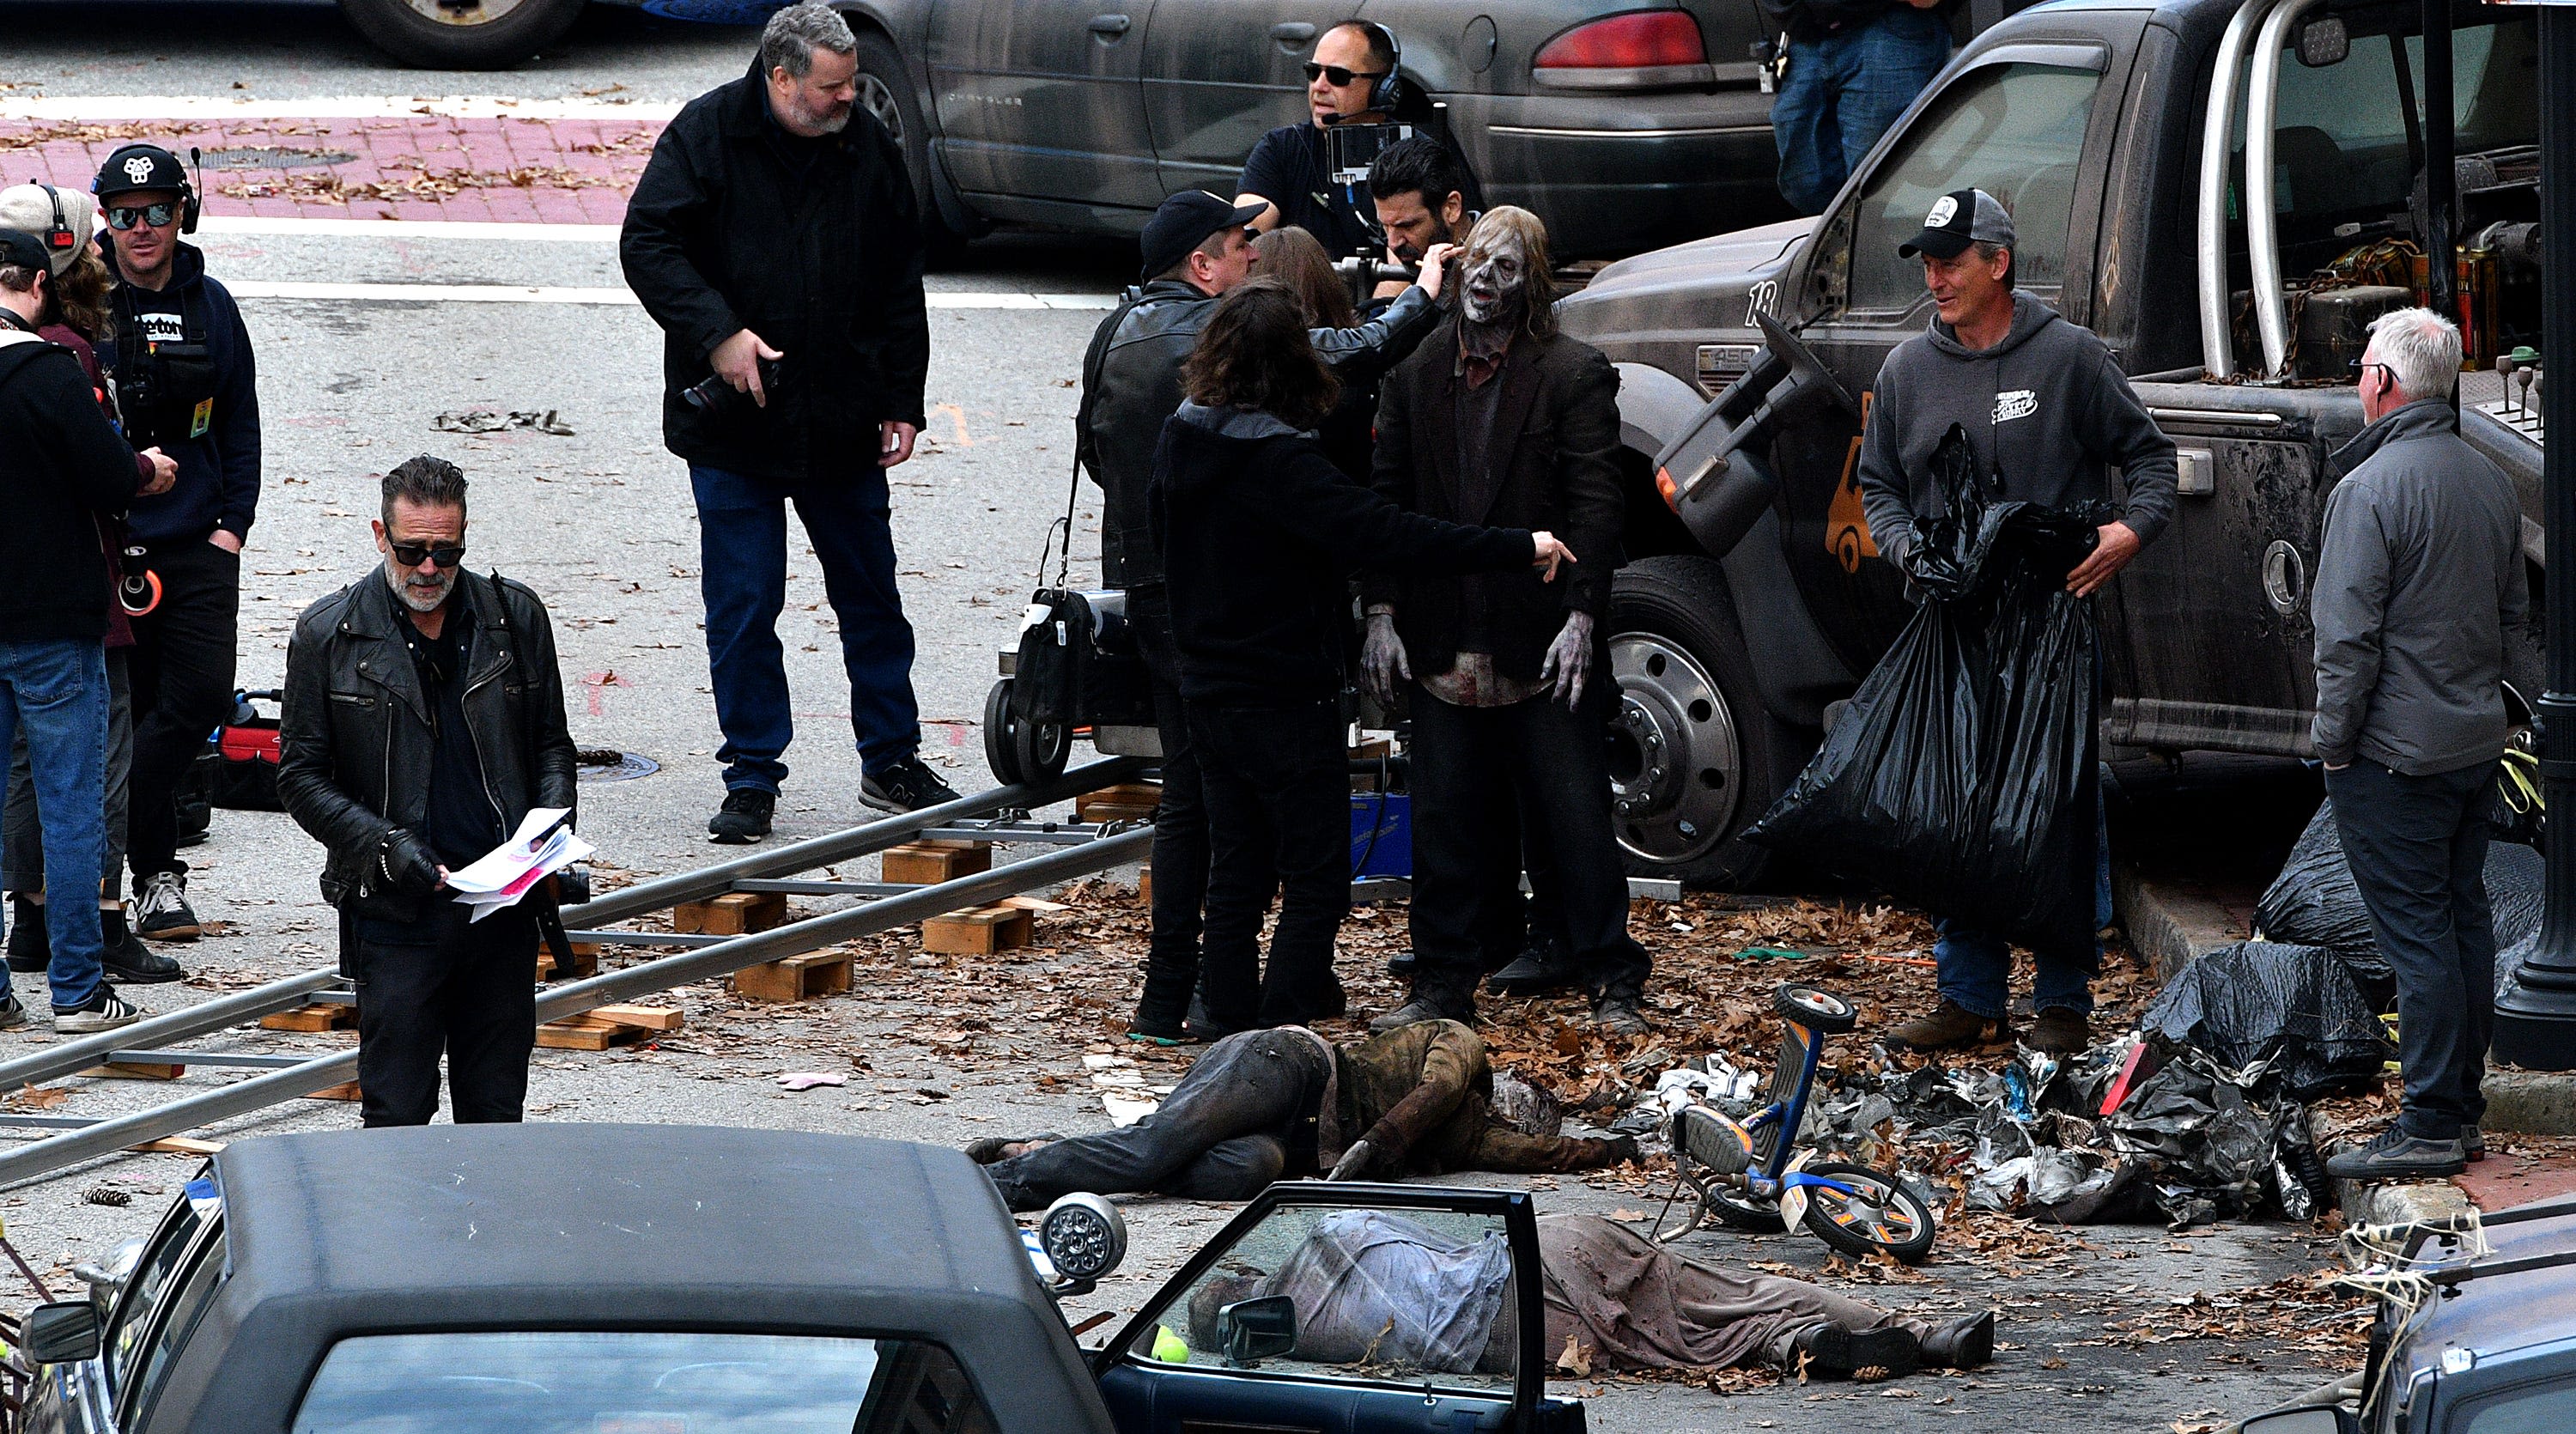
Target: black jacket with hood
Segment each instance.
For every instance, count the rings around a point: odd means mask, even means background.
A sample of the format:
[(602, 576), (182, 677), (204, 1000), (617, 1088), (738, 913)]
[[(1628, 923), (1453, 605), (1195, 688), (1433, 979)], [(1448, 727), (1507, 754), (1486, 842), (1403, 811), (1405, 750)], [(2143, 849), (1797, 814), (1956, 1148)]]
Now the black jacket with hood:
[[(689, 462), (789, 483), (854, 474), (880, 482), (878, 428), (883, 421), (922, 423), (929, 342), (923, 283), (923, 243), (911, 184), (897, 143), (865, 108), (855, 108), (844, 131), (810, 143), (809, 159), (769, 113), (766, 79), (756, 59), (749, 74), (690, 101), (662, 133), (629, 204), (619, 245), (625, 279), (665, 333), (664, 432), (669, 450)], [(712, 374), (711, 354), (721, 342), (747, 327), (785, 356), (765, 408), (745, 400), (696, 409), (682, 395)]]
[(1340, 472), (1314, 437), (1265, 412), (1184, 403), (1164, 427), (1149, 487), (1152, 534), (1164, 568), (1185, 698), (1228, 706), (1279, 707), (1339, 697), (1352, 619), (1348, 577), (1359, 569), (1456, 573), (1512, 570), (1530, 565), (1534, 552), (1530, 530), (1472, 527), (1405, 512)]
[(0, 323), (0, 629), (0, 641), (104, 640), (112, 597), (107, 563), (99, 539), (98, 517), (122, 511), (138, 489), (135, 458), (93, 397), (90, 382), (73, 352), (14, 325)]
[[(158, 446), (177, 464), (176, 481), (171, 491), (135, 501), (128, 516), (127, 533), (137, 543), (199, 542), (219, 529), (245, 540), (257, 516), (263, 452), (255, 354), (233, 295), (206, 272), (203, 251), (185, 242), (176, 245), (171, 282), (149, 302), (121, 278), (110, 296), (115, 332), (96, 351), (101, 364), (116, 376), (129, 439), (138, 447)], [(151, 361), (149, 350), (139, 351), (138, 302), (142, 308), (178, 307), (188, 344), (203, 346), (201, 359), (164, 368), (157, 415), (143, 410), (131, 385), (136, 364)], [(97, 246), (112, 274), (118, 270), (114, 244)], [(194, 434), (200, 403), (204, 403), (204, 432)]]
[[(280, 732), (279, 798), (290, 815), (327, 849), (321, 892), (344, 915), (407, 923), (421, 919), (432, 901), (387, 888), (374, 856), (396, 827), (418, 835), (427, 809), (435, 735), (414, 660), (402, 636), (396, 598), (379, 568), (309, 607), (298, 619), (288, 650)], [(576, 807), (576, 748), (569, 737), (556, 651), (546, 610), (534, 592), (516, 581), (459, 570), (457, 591), (464, 601), (449, 619), (468, 623), (462, 705), (502, 831), (514, 831), (532, 807)]]

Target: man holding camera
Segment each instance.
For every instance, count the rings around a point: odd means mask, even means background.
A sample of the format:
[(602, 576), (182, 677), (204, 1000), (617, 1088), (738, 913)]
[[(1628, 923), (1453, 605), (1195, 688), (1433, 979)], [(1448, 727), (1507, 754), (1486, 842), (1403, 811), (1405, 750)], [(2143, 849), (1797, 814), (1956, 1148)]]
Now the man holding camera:
[(753, 842), (769, 834), (793, 724), (777, 621), (785, 600), (787, 505), (792, 501), (814, 547), (838, 624), (867, 805), (886, 811), (919, 810), (957, 795), (917, 757), (920, 735), (911, 675), (915, 639), (899, 602), (886, 470), (909, 460), (922, 419), (929, 341), (923, 286), (923, 243), (911, 183), (896, 142), (875, 117), (855, 107), (856, 38), (837, 11), (809, 0), (772, 15), (750, 73), (691, 102), (663, 132), (627, 210), (620, 251), (626, 280), (666, 335), (666, 445), (689, 464), (702, 535), (702, 592), (727, 794), (708, 831), (719, 843)]
[(158, 940), (195, 940), (202, 929), (186, 895), (186, 865), (177, 856), (176, 787), (233, 701), (242, 546), (257, 513), (262, 449), (254, 351), (231, 294), (206, 272), (202, 252), (179, 237), (194, 229), (201, 200), (177, 156), (157, 146), (135, 143), (111, 153), (93, 184), (113, 238), (105, 255), (119, 280), (110, 295), (114, 334), (99, 355), (113, 377), (128, 440), (137, 449), (158, 446), (177, 462), (177, 484), (165, 494), (137, 501), (128, 516), (128, 540), (142, 552), (126, 562), (127, 577), (158, 586), (151, 608), (132, 617), (134, 643), (128, 658), (133, 724), (127, 848), (134, 880), (137, 935)]
[(477, 920), (444, 889), (447, 875), (480, 859), (515, 831), (531, 809), (576, 806), (576, 750), (568, 734), (551, 625), (542, 601), (521, 583), (464, 571), (467, 480), (453, 464), (424, 454), (385, 474), (375, 536), (383, 565), (300, 615), (287, 655), (278, 796), (299, 825), (328, 848), (321, 889), (342, 916), (342, 969), (356, 984), (363, 1122), (369, 1126), (427, 1124), (437, 1109), (439, 1054), (448, 1054), (452, 1116), (458, 1123), (519, 1121), (535, 1030), (533, 997), (538, 928), (526, 901)]
[[(104, 656), (110, 583), (96, 523), (141, 496), (166, 492), (176, 478), (176, 464), (156, 452), (137, 456), (108, 422), (73, 351), (39, 338), (52, 276), (48, 246), (32, 233), (0, 229), (0, 455), (0, 509), (10, 516), (0, 527), (0, 752), (23, 730), (43, 833), (47, 877), (65, 897), (44, 904), (54, 1025), (58, 1035), (95, 1033), (130, 1024), (141, 1015), (102, 980), (103, 938), (93, 891), (100, 879), (109, 691)], [(29, 1016), (12, 994), (0, 994), (0, 1030), (25, 1025)]]

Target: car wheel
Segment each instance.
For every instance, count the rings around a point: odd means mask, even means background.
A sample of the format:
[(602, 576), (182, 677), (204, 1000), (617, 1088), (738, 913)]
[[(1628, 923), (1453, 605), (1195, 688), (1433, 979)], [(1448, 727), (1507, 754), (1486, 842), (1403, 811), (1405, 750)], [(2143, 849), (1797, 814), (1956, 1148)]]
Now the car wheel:
[(1803, 746), (1795, 730), (1773, 718), (1761, 704), (1749, 654), (1721, 570), (1705, 557), (1663, 556), (1639, 560), (1619, 573), (1613, 589), (1609, 649), (1620, 702), (1608, 737), (1616, 835), (1631, 873), (1724, 888), (1744, 887), (1759, 878), (1769, 853), (1740, 839), (1796, 774)]
[(488, 69), (506, 66), (528, 58), (563, 35), (580, 13), (586, 0), (339, 0), (345, 17), (366, 39), (408, 66), (446, 69)]
[(863, 28), (857, 35), (857, 105), (876, 118), (896, 141), (911, 181), (928, 257), (934, 261), (955, 254), (966, 240), (944, 221), (934, 188), (933, 170), (928, 150), (929, 131), (912, 80), (895, 45), (883, 35)]

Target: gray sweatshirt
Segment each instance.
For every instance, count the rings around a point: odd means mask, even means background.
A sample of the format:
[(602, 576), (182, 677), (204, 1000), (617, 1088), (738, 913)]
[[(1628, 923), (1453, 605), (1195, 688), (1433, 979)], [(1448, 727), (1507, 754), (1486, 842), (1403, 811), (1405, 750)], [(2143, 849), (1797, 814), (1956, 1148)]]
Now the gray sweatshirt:
[(1936, 317), (1926, 332), (1902, 343), (1886, 358), (1876, 381), (1857, 476), (1874, 545), (1891, 562), (1899, 561), (1916, 540), (1915, 516), (1936, 516), (1941, 501), (1930, 480), (1930, 458), (1951, 424), (1964, 426), (1981, 472), (1992, 476), (1991, 496), (2061, 508), (2109, 496), (2107, 467), (2123, 468), (2126, 492), (2119, 519), (2152, 544), (2172, 518), (2177, 482), (2175, 447), (2154, 423), (2101, 339), (2025, 293), (2015, 293), (2012, 327), (1992, 349), (1969, 349)]
[(2384, 414), (2333, 456), (2337, 469), (2348, 474), (2328, 494), (2320, 560), (2312, 590), (2317, 704), (2311, 735), (2317, 756), (2333, 766), (2364, 758), (2406, 775), (2436, 775), (2499, 757), (2508, 731), (2499, 683), (2525, 662), (2528, 589), (2520, 543), (2522, 510), (2512, 480), (2458, 436), (2457, 416), (2446, 401), (2425, 399)]

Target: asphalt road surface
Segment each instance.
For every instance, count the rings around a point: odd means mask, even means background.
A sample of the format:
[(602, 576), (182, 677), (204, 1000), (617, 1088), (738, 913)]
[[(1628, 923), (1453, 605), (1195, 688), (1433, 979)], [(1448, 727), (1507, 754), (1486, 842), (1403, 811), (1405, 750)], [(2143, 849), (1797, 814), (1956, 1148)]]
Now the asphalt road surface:
[[(684, 468), (658, 442), (658, 331), (623, 294), (607, 220), (643, 148), (612, 141), (744, 68), (752, 34), (596, 8), (549, 53), (506, 73), (453, 74), (397, 70), (356, 38), (329, 4), (0, 2), (0, 176), (79, 183), (118, 133), (84, 126), (224, 123), (222, 138), (250, 151), (323, 147), (373, 169), (359, 194), (285, 189), (257, 164), (210, 174), (209, 268), (238, 287), (260, 359), (268, 483), (245, 563), (241, 684), (275, 686), (295, 613), (369, 570), (376, 473), (417, 452), (454, 458), (472, 481), (471, 563), (530, 582), (552, 605), (578, 741), (650, 757), (657, 775), (584, 787), (583, 831), (619, 869), (657, 875), (714, 860), (702, 826), (721, 795), (697, 597), (700, 556)], [(905, 601), (917, 633), (926, 754), (962, 790), (988, 786), (977, 725), (998, 649), (1012, 640), (1049, 521), (1065, 511), (1079, 354), (1133, 261), (1121, 247), (1002, 235), (934, 277), (931, 421), (916, 459), (892, 475)], [(2173, 1241), (2157, 1230), (2096, 1230), (2034, 1276), (1955, 1258), (1874, 1296), (1944, 1309), (2004, 1307), (2006, 1356), (1976, 1379), (1924, 1377), (1881, 1388), (1789, 1387), (1725, 1398), (1706, 1389), (1583, 1380), (1597, 1430), (1729, 1431), (1824, 1423), (1849, 1430), (2154, 1428), (2258, 1409), (2325, 1376), (2297, 1359), (2209, 1340), (2145, 1350), (2106, 1342), (2102, 1325), (2263, 1285), (2316, 1262), (2314, 1250), (2275, 1231), (2232, 1227)], [(900, 991), (748, 1014), (708, 989), (685, 994), (692, 1031), (657, 1053), (541, 1054), (530, 1101), (535, 1118), (792, 1125), (949, 1143), (1017, 1127), (1097, 1129), (1106, 1119), (1081, 1082), (1078, 1043), (1026, 1043), (972, 1062), (907, 1035), (926, 1011)], [(313, 886), (320, 853), (282, 815), (226, 812), (191, 858), (197, 910), (224, 930), (180, 953), (208, 984), (131, 991), (150, 1010), (331, 962), (334, 922)], [(800, 539), (782, 625), (799, 730), (778, 822), (781, 842), (864, 820), (829, 607)], [(182, 1157), (129, 1155), (0, 1194), (10, 1237), (42, 1267), (62, 1269), (148, 1227), (189, 1169)], [(1128, 1273), (1078, 1308), (1131, 1308), (1225, 1212), (1179, 1201), (1131, 1204), (1137, 1252)], [(493, 133), (518, 153), (552, 145), (553, 180), (527, 186), (383, 189), (386, 176), (474, 167)], [(1712, 1258), (1821, 1263), (1815, 1241), (1705, 1233), (1689, 1247)], [(573, 434), (445, 432), (436, 419), (475, 409), (552, 412)], [(63, 1112), (102, 1115), (168, 1096), (165, 1085), (71, 1080)], [(300, 1102), (213, 1135), (350, 1125), (348, 1105)], [(1617, 1210), (1641, 1197), (1564, 1178), (1541, 1208)], [(770, 1079), (787, 1069), (863, 1070), (848, 1086), (788, 1095)], [(1076, 492), (1077, 576), (1091, 572), (1097, 508), (1087, 487)], [(501, 215), (522, 196), (536, 212), (508, 230), (453, 213)], [(401, 169), (400, 145), (455, 154)], [(49, 1038), (0, 1034), (0, 1057)], [(87, 1200), (98, 1189), (132, 1196), (123, 1208)]]

